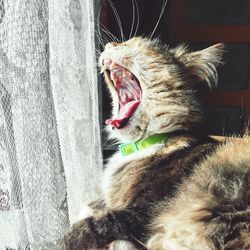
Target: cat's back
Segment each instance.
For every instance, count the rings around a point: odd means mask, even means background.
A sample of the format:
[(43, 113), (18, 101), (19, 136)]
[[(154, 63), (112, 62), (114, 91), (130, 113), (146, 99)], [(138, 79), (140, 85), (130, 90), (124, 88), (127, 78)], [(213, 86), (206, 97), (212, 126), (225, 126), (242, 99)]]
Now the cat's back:
[(219, 159), (221, 163), (230, 162), (232, 163), (229, 165), (232, 165), (237, 168), (242, 169), (243, 166), (245, 166), (241, 164), (246, 161), (248, 162), (248, 167), (246, 168), (249, 168), (250, 156), (250, 136), (247, 136), (243, 138), (232, 137), (225, 139), (221, 146), (217, 149), (215, 154), (213, 158), (210, 159), (210, 161), (216, 160), (217, 164)]
[(203, 250), (210, 249), (250, 249), (249, 241), (250, 237), (250, 140), (249, 136), (241, 139), (237, 138), (230, 138), (217, 147), (211, 155), (198, 164), (193, 173), (181, 184), (175, 197), (170, 202), (163, 202), (158, 208), (159, 213), (154, 222), (151, 239), (148, 244), (149, 249), (183, 249)]

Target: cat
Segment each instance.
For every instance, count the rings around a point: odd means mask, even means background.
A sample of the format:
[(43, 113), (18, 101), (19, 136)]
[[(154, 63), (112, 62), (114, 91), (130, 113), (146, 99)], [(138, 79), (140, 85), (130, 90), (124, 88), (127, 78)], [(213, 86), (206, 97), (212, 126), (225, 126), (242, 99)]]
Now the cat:
[(158, 40), (141, 37), (134, 37), (125, 42), (107, 44), (99, 59), (100, 65), (113, 101), (113, 115), (106, 122), (110, 135), (123, 143), (119, 151), (112, 156), (106, 166), (102, 184), (103, 196), (88, 206), (88, 215), (71, 227), (64, 237), (65, 248), (69, 250), (96, 249), (107, 249), (112, 242), (123, 240), (130, 242), (136, 249), (169, 250), (187, 249), (192, 250), (225, 249), (229, 250), (250, 249), (250, 140), (247, 136), (242, 139), (231, 138), (222, 142), (208, 136), (205, 129), (203, 108), (196, 95), (196, 90), (204, 81), (211, 87), (218, 81), (216, 67), (221, 63), (224, 45), (218, 44), (196, 52), (190, 52), (184, 45), (170, 49)]

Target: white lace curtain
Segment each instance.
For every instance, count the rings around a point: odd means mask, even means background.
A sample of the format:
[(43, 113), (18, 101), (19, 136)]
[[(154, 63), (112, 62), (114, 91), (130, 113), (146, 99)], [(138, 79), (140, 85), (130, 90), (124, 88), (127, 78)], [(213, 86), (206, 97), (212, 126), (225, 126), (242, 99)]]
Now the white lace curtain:
[(99, 118), (98, 97), (94, 35), (95, 15), (99, 5), (97, 0), (0, 0), (0, 250), (18, 250), (28, 249), (41, 250), (54, 249), (57, 241), (71, 222), (75, 221), (82, 203), (90, 201), (98, 195), (97, 184), (102, 171)]

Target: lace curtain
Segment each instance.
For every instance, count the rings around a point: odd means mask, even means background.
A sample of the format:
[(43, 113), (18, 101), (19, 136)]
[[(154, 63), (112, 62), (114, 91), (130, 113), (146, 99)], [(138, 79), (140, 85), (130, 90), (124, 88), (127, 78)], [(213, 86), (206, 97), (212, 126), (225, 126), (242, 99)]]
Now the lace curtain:
[(98, 90), (96, 67), (94, 29), (96, 21), (94, 17), (99, 5), (98, 1), (85, 0), (0, 0), (0, 250), (20, 250), (27, 249), (41, 250), (54, 249), (58, 241), (70, 223), (74, 222), (82, 204), (94, 199), (98, 194), (98, 185), (102, 170), (99, 121)]

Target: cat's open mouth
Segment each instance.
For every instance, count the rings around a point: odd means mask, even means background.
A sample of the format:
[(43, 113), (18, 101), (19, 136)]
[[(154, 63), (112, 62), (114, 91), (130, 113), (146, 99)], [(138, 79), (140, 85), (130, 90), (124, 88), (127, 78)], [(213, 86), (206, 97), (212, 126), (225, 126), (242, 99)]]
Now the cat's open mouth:
[(111, 80), (116, 91), (118, 96), (119, 104), (119, 108), (117, 116), (116, 118), (106, 120), (105, 122), (107, 125), (111, 125), (116, 128), (120, 129), (125, 126), (126, 126), (130, 118), (133, 114), (140, 103), (142, 94), (139, 82), (136, 78), (130, 71), (115, 63), (110, 59), (104, 59), (103, 62), (103, 66), (102, 71), (105, 71), (105, 75)]

